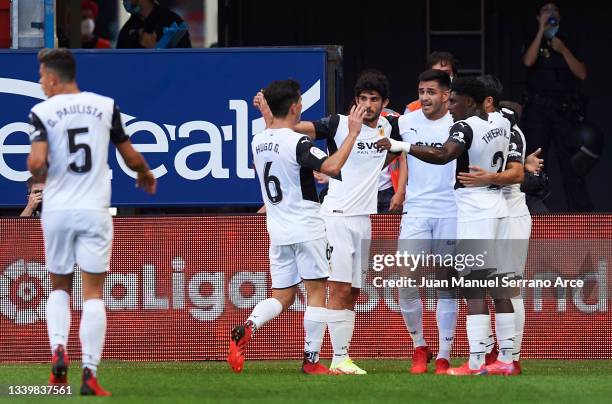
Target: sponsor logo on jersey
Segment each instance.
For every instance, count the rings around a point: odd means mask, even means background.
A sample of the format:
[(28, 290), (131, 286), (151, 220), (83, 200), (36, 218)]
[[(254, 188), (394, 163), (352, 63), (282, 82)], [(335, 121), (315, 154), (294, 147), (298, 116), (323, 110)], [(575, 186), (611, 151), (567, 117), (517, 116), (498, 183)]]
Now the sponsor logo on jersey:
[(370, 141), (372, 142), (364, 141), (360, 141), (356, 143), (357, 150), (357, 154), (366, 154), (371, 155), (369, 154), (376, 155), (377, 155), (383, 152), (377, 149), (376, 144), (378, 142)]

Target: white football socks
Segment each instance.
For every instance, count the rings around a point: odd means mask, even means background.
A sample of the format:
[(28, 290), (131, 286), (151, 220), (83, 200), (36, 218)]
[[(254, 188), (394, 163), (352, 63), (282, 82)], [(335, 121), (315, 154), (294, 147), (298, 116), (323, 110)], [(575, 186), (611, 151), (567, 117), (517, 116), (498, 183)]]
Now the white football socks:
[(66, 291), (57, 289), (51, 292), (49, 295), (46, 306), (47, 329), (52, 352), (56, 349), (58, 345), (63, 345), (66, 349), (67, 345), (71, 321), (70, 296)]
[(515, 317), (515, 334), (514, 338), (513, 359), (515, 361), (519, 361), (523, 337), (525, 322), (525, 312), (523, 299), (519, 295), (519, 297), (511, 299), (513, 305)]
[(355, 323), (355, 311), (346, 309), (342, 310), (337, 310), (327, 309), (327, 319), (331, 342), (334, 353), (332, 363), (332, 367), (338, 364), (348, 357), (348, 352), (354, 329)]
[(487, 340), (489, 335), (491, 326), (490, 315), (488, 314), (480, 314), (476, 315), (467, 315), (466, 324), (467, 333), (470, 351), (469, 362), (469, 369), (476, 370), (481, 368), (485, 361), (486, 347)]
[(106, 325), (106, 313), (103, 300), (99, 299), (88, 299), (83, 303), (82, 314), (79, 333), (80, 337), (82, 352), (82, 366), (90, 369), (94, 375), (96, 375), (97, 367), (100, 361), (105, 339)]
[(247, 321), (251, 321), (254, 325), (254, 331), (260, 328), (268, 322), (276, 317), (281, 314), (283, 308), (281, 302), (275, 298), (268, 298), (258, 303), (254, 308), (247, 320)]
[(400, 288), (398, 292), (400, 310), (404, 319), (405, 324), (410, 335), (413, 341), (413, 347), (427, 346), (423, 333), (423, 306), (416, 288)]
[(489, 323), (485, 345), (485, 349), (487, 354), (488, 354), (492, 352), (495, 346), (495, 342), (494, 335), (492, 329), (491, 322), (489, 322)]
[(319, 359), (319, 354), (323, 340), (327, 323), (327, 309), (323, 307), (315, 307), (307, 306), (304, 315), (305, 345), (304, 344), (305, 359), (315, 364)]
[(505, 363), (512, 363), (512, 355), (514, 347), (515, 323), (514, 313), (496, 313), (495, 318), (495, 324), (497, 340), (499, 345), (499, 351), (498, 360)]
[[(439, 338), (439, 351), (436, 359), (445, 359), (449, 361), (454, 339), (458, 310), (458, 302), (452, 295), (454, 291), (439, 291), (436, 311), (436, 315)], [(449, 296), (440, 292), (450, 292)]]

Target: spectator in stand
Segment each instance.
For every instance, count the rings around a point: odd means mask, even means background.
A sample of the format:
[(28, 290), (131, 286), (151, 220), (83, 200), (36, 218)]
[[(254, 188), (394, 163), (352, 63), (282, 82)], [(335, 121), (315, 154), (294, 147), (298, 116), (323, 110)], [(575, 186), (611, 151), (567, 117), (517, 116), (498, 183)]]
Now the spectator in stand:
[(41, 211), (42, 207), (43, 190), (46, 183), (37, 181), (31, 176), (26, 182), (28, 190), (27, 197), (28, 197), (28, 201), (27, 205), (20, 215), (22, 217), (36, 217), (40, 216)]
[[(184, 22), (180, 16), (167, 8), (160, 6), (155, 0), (123, 0), (123, 5), (125, 9), (131, 16), (121, 29), (119, 35), (117, 44), (117, 48), (155, 48), (158, 42), (163, 36), (163, 29), (169, 27), (174, 23), (180, 25)], [(174, 47), (179, 48), (191, 48), (190, 33), (186, 32)]]
[(98, 15), (99, 11), (97, 3), (92, 0), (83, 0), (81, 4), (82, 13), (81, 32), (82, 48), (91, 49), (107, 49), (111, 47), (110, 42), (106, 39), (98, 37), (94, 32), (95, 30), (95, 21)]

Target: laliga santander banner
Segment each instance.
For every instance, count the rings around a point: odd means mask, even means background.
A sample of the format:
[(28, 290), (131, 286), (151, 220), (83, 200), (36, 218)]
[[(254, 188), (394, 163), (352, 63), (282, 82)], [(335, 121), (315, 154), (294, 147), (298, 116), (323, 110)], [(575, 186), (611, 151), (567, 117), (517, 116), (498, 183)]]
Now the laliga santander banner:
[[(112, 206), (139, 205), (261, 205), (261, 194), (251, 164), (250, 137), (266, 127), (260, 114), (252, 105), (253, 96), (273, 80), (292, 78), (300, 82), (301, 86), (304, 119), (315, 120), (325, 115), (326, 73), (327, 51), (321, 48), (257, 48), (253, 49), (148, 50), (74, 51), (77, 62), (77, 80), (82, 91), (90, 91), (114, 98), (122, 112), (122, 120), (137, 150), (143, 153), (158, 181), (158, 192), (152, 198), (133, 188), (135, 173), (128, 168), (114, 147), (110, 147), (109, 158), (112, 180)], [(45, 98), (38, 81), (38, 64), (35, 51), (0, 51), (0, 186), (0, 206), (23, 206), (25, 199), (25, 182), (29, 176), (26, 166), (26, 157), (30, 150), (28, 116), (30, 108)]]
[[(111, 267), (105, 286), (104, 298), (109, 314), (104, 358), (127, 360), (221, 360), (225, 358), (230, 329), (246, 318), (255, 304), (268, 296), (270, 283), (268, 268), (268, 242), (264, 216), (258, 215), (231, 216), (116, 218)], [(612, 255), (612, 215), (555, 216), (534, 217), (533, 238), (525, 279), (545, 278), (580, 279), (586, 283), (583, 288), (525, 290), (526, 324), (523, 351), (524, 358), (611, 358), (612, 352), (609, 338), (612, 322), (609, 301)], [(48, 361), (49, 357), (45, 318), (45, 301), (51, 289), (44, 265), (43, 239), (39, 219), (1, 219), (0, 226), (0, 361)], [(357, 324), (351, 350), (353, 357), (408, 357), (411, 344), (400, 313), (395, 290), (373, 287), (371, 270), (357, 307)], [(301, 292), (291, 309), (261, 329), (251, 344), (248, 355), (251, 359), (300, 358), (302, 354), (304, 298)], [(71, 357), (79, 358), (78, 326), (81, 309), (80, 279), (77, 275), (72, 298), (72, 325), (68, 348)], [(375, 215), (373, 219), (373, 239), (397, 238), (400, 215)], [(434, 292), (424, 293), (425, 337), (435, 353), (437, 347)], [(465, 328), (465, 308), (461, 305), (453, 355), (468, 355)], [(559, 250), (570, 240), (579, 248), (572, 252)], [(329, 339), (325, 339), (323, 357), (331, 357)], [(543, 247), (532, 246), (543, 240)]]

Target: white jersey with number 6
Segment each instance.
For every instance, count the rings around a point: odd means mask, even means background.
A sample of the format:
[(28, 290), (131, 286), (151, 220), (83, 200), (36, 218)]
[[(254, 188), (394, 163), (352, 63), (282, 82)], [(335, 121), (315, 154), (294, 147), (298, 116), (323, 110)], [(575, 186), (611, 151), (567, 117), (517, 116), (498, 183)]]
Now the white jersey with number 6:
[(48, 142), (48, 173), (44, 193), (44, 212), (67, 210), (88, 210), (107, 211), (110, 204), (111, 190), (109, 167), (107, 161), (110, 140), (117, 144), (129, 139), (125, 134), (121, 123), (120, 114), (113, 99), (89, 92), (82, 92), (71, 94), (59, 94), (34, 106), (30, 114), (30, 142), (44, 141)]
[(263, 199), (266, 207), (267, 227), (272, 245), (289, 245), (319, 239), (325, 237), (325, 226), (320, 214), (320, 208), (312, 170), (319, 170), (321, 166), (328, 156), (314, 145), (309, 137), (295, 132), (287, 128), (267, 129), (254, 136), (251, 144), (255, 167), (260, 184)]

